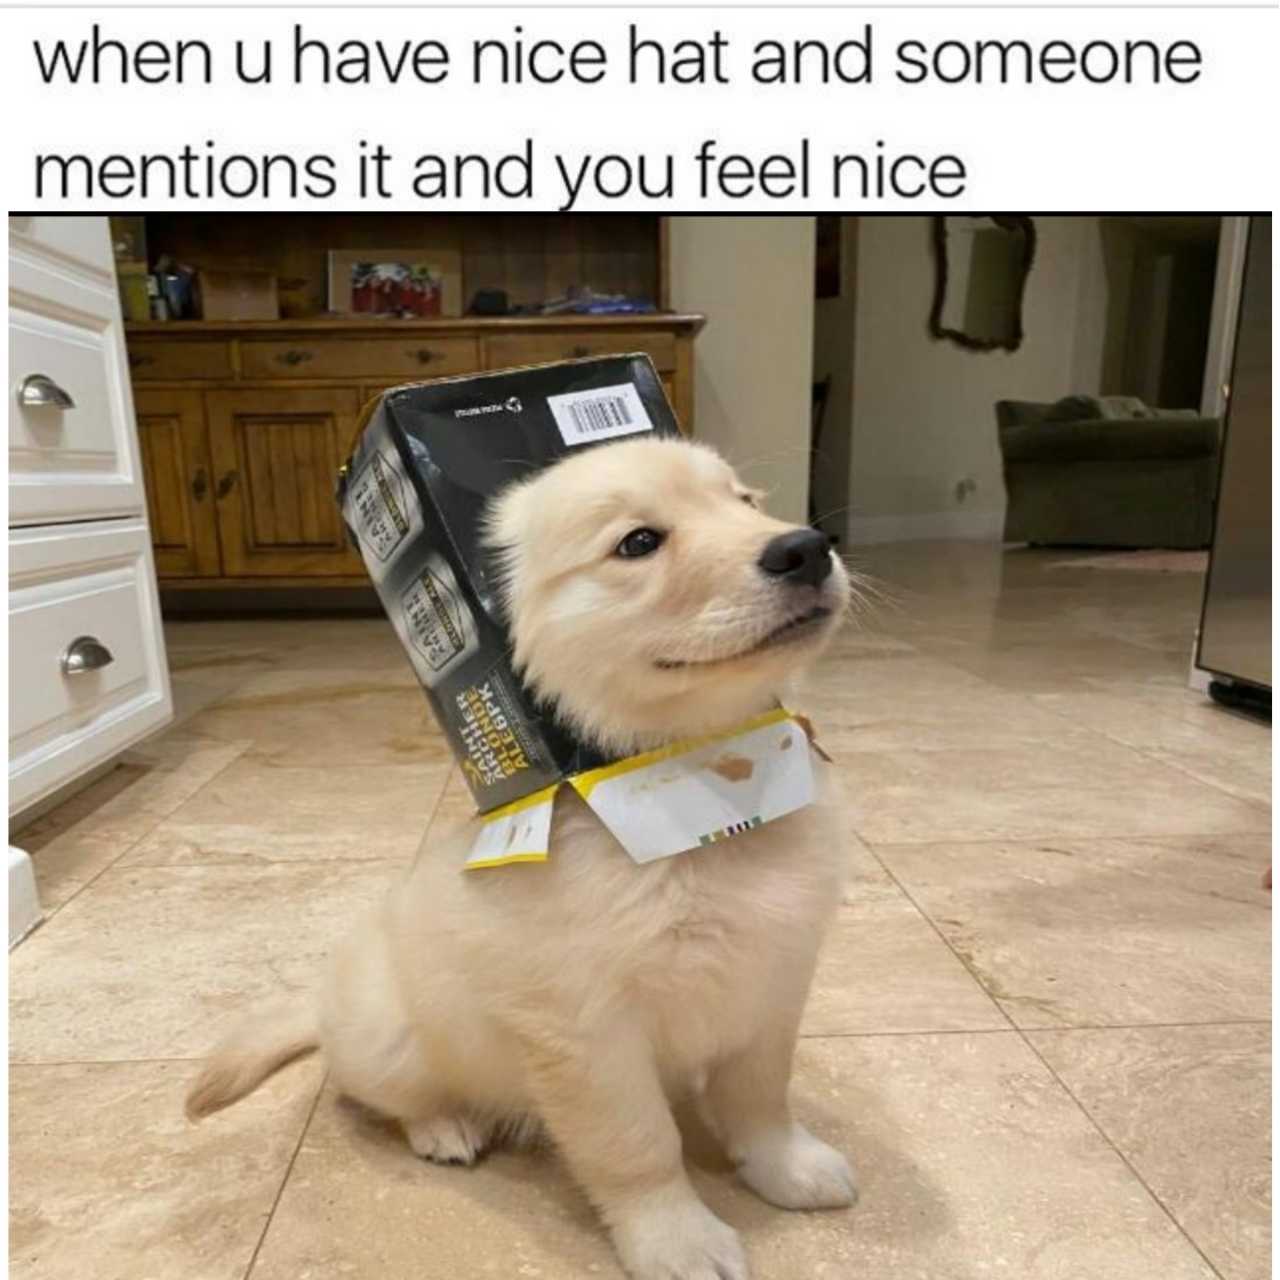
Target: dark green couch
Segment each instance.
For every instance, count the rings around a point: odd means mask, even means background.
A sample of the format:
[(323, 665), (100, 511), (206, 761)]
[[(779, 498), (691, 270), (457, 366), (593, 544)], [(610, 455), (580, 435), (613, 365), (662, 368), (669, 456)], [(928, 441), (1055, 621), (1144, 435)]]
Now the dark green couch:
[(1217, 420), (1146, 408), (1142, 417), (1099, 417), (1098, 412), (1109, 403), (1073, 397), (1055, 404), (1005, 400), (995, 404), (1008, 501), (1004, 540), (1053, 545), (1184, 548), (1204, 548), (1211, 543), (1220, 433)]

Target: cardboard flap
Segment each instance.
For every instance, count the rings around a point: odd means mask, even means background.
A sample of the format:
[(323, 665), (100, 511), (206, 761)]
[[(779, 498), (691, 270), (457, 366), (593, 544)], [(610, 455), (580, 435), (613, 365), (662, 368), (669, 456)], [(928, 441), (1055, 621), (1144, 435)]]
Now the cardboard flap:
[(644, 863), (724, 840), (806, 806), (814, 800), (814, 782), (808, 738), (787, 712), (780, 711), (746, 731), (656, 759), (635, 757), (568, 780), (636, 862)]
[[(779, 709), (754, 719), (737, 731), (638, 755), (572, 776), (567, 780), (635, 861), (642, 864), (728, 839), (811, 804), (815, 793), (810, 742), (803, 726), (787, 710)], [(547, 859), (553, 802), (559, 786), (553, 786), (488, 815), (465, 864), (468, 869)]]

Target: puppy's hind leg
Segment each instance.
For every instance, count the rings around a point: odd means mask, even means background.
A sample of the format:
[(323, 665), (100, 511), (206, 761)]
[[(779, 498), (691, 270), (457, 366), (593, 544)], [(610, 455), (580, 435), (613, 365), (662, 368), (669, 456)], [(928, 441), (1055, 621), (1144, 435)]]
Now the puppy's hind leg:
[(491, 1134), (490, 1127), (469, 1117), (464, 1113), (442, 1113), (430, 1117), (402, 1122), (410, 1147), (419, 1157), (439, 1164), (472, 1165), (488, 1145)]
[(472, 1164), (489, 1144), (494, 1122), (466, 1107), (446, 1079), (448, 1064), (440, 1058), (441, 1048), (429, 1033), (412, 1024), (376, 948), (359, 958), (360, 968), (346, 971), (347, 982), (335, 985), (323, 1009), (324, 1048), (337, 1086), (346, 1095), (391, 1118), (399, 1120), (412, 1150), (420, 1157), (442, 1164)]
[[(331, 979), (321, 1003), (320, 1024), (324, 1052), (336, 1086), (345, 1095), (390, 1118), (400, 1120), (419, 1154), (430, 1155), (435, 1148), (424, 1126), (446, 1112), (445, 1090), (433, 1065), (429, 1040), (414, 1024), (402, 1000), (384, 933), (376, 927), (367, 927), (354, 933), (335, 953)], [(439, 1144), (453, 1157), (462, 1153), (458, 1144)]]

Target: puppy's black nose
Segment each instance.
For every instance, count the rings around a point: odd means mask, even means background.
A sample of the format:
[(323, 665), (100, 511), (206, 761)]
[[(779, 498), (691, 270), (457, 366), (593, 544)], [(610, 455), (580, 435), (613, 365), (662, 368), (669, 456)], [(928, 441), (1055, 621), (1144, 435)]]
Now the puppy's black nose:
[(764, 548), (757, 563), (765, 573), (793, 583), (817, 586), (831, 573), (832, 563), (827, 534), (811, 528), (797, 528), (772, 538)]

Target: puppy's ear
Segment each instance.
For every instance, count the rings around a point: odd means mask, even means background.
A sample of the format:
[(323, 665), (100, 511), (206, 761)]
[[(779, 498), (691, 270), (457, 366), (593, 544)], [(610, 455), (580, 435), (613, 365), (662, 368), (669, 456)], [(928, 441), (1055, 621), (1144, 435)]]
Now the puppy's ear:
[(518, 481), (503, 489), (490, 500), (481, 523), (480, 536), (494, 570), (496, 583), (505, 607), (510, 611), (512, 590), (519, 577), (519, 563), (525, 551), (531, 500), (531, 485), (526, 481)]
[(490, 550), (501, 552), (517, 547), (523, 542), (526, 529), (530, 495), (530, 486), (527, 481), (517, 481), (502, 489), (490, 499), (482, 521), (481, 536), (484, 543)]

